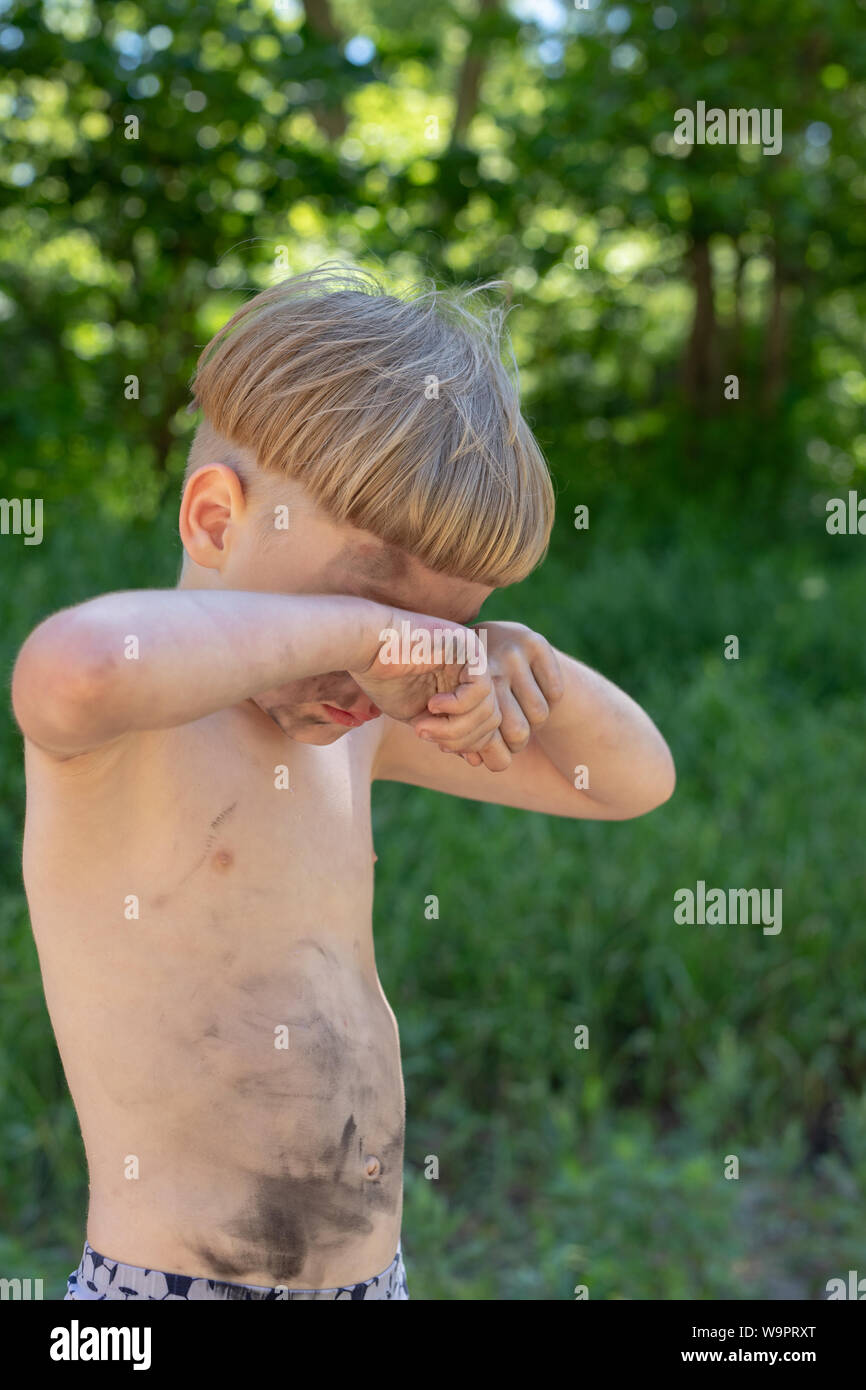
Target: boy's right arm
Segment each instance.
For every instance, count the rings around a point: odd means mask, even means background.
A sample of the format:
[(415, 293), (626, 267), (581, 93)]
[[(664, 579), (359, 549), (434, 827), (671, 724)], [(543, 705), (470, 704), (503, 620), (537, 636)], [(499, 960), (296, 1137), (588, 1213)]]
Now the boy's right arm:
[(34, 630), (20, 651), (13, 674), (12, 697), (15, 716), (26, 739), (61, 760), (87, 752), (129, 733), (180, 726), (288, 682), (327, 672), (363, 668), (373, 661), (380, 646), (380, 632), (392, 623), (392, 609), (354, 596), (291, 595), (221, 590), (143, 590), (109, 594), (55, 614)]

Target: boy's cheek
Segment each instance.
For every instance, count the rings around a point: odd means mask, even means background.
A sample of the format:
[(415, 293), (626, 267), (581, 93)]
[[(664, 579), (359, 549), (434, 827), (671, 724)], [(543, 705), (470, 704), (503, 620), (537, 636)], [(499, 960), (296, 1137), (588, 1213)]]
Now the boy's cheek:
[(341, 707), (348, 707), (362, 695), (360, 688), (348, 672), (333, 672), (293, 682), (259, 693), (253, 700), (263, 708), (287, 707), (326, 703), (331, 703)]

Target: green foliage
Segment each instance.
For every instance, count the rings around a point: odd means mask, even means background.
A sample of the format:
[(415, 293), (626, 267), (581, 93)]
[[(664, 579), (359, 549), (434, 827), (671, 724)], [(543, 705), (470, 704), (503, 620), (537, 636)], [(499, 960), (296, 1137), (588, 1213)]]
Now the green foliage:
[[(819, 1298), (828, 1277), (861, 1263), (866, 1134), (862, 940), (862, 538), (825, 535), (825, 498), (864, 484), (866, 379), (862, 369), (866, 182), (861, 161), (866, 89), (862, 0), (603, 5), (542, 21), (548, 7), (349, 0), (314, 6), (176, 0), (0, 3), (0, 190), (1, 494), (45, 499), (46, 537), (39, 548), (0, 536), (0, 622), (7, 672), (20, 641), (47, 612), (109, 589), (173, 584), (177, 573), (176, 496), (193, 419), (184, 412), (197, 353), (245, 295), (287, 272), (334, 256), (389, 270), (400, 280), (506, 278), (517, 309), (511, 320), (528, 413), (556, 474), (560, 521), (547, 565), (515, 592), (492, 597), (487, 615), (519, 617), (620, 683), (654, 715), (673, 748), (680, 778), (674, 800), (648, 818), (622, 824), (563, 822), (389, 785), (375, 790), (377, 952), (384, 986), (400, 1021), (409, 1114), (404, 1248), (414, 1297), (567, 1299), (585, 1282), (592, 1298)], [(80, 1254), (86, 1197), (82, 1147), (48, 1021), (16, 858), (24, 809), (20, 740), (8, 717), (1, 729), (0, 1144), (7, 1176), (0, 1198), (0, 1267), (61, 1282)], [(676, 926), (672, 894), (697, 882), (784, 887), (784, 928)], [(674, 111), (697, 104), (782, 109), (785, 147), (776, 157), (747, 146), (674, 146)], [(590, 531), (571, 528), (575, 505), (590, 505)], [(739, 662), (722, 658), (727, 633), (740, 636)], [(424, 919), (427, 894), (440, 895), (440, 920)], [(375, 46), (365, 58), (345, 47), (361, 34)], [(740, 1157), (740, 1181), (724, 1179), (727, 1154)], [(739, 400), (722, 397), (727, 374), (739, 375)], [(589, 1026), (590, 1049), (574, 1049), (575, 1026)], [(440, 1160), (438, 1183), (422, 1176), (429, 1154)]]
[[(866, 465), (862, 361), (866, 178), (859, 164), (866, 85), (862, 3), (772, 0), (690, 6), (608, 5), (541, 19), (530, 6), (431, 6), (421, 15), (400, 0), (337, 4), (325, 33), (306, 20), (301, 5), (91, 0), (77, 7), (7, 3), (0, 14), (0, 106), (6, 131), (0, 170), (0, 325), (10, 365), (0, 405), (11, 491), (62, 495), (70, 484), (109, 511), (123, 492), (152, 515), (180, 467), (191, 423), (184, 411), (197, 352), (240, 297), (275, 277), (330, 255), (390, 266), (405, 280), (430, 272), (452, 279), (506, 278), (522, 307), (514, 322), (529, 404), (563, 477), (647, 485), (663, 475), (688, 492), (766, 476), (778, 488), (798, 475), (856, 483)], [(676, 145), (674, 114), (697, 104), (782, 111), (783, 150), (768, 157), (755, 145)], [(344, 42), (361, 34), (373, 50), (350, 62)], [(724, 400), (723, 379), (739, 376), (739, 401)], [(587, 248), (587, 268), (574, 266), (578, 246)], [(128, 400), (128, 378), (138, 377), (139, 396)], [(466, 122), (454, 125), (454, 91)]]

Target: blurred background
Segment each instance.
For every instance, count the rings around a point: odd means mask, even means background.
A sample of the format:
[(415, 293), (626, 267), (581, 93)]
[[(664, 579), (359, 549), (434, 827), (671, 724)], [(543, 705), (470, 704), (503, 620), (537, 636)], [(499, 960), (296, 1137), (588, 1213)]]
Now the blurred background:
[[(374, 789), (377, 957), (383, 986), (400, 1022), (408, 1107), (404, 1248), (413, 1298), (569, 1299), (585, 1283), (592, 1299), (820, 1299), (829, 1278), (866, 1270), (866, 998), (864, 994), (864, 536), (827, 534), (826, 502), (866, 487), (866, 166), (865, 0), (635, 0), (578, 7), (553, 0), (208, 0), (208, 4), (0, 0), (0, 496), (44, 499), (43, 543), (0, 534), (0, 637), (7, 677), (20, 641), (49, 612), (111, 589), (174, 585), (178, 568), (177, 503), (192, 428), (188, 384), (199, 349), (247, 296), (284, 275), (336, 258), (380, 272), (396, 286), (506, 279), (526, 412), (555, 474), (559, 516), (548, 562), (526, 582), (489, 600), (484, 616), (520, 619), (620, 684), (651, 712), (671, 745), (680, 774), (675, 799), (647, 818), (619, 824), (560, 821), (391, 785)], [(21, 748), (7, 698), (1, 719), (0, 1274), (45, 1277), (47, 1295), (59, 1298), (83, 1245), (87, 1187), (83, 1151), (44, 1004), (19, 871), (24, 797)], [(782, 888), (784, 927), (675, 925), (673, 893), (702, 879), (710, 886)], [(676, 144), (674, 112), (698, 105), (782, 111), (783, 147)], [(424, 918), (426, 895), (439, 895), (439, 921)], [(439, 1181), (423, 1177), (428, 1154), (440, 1158)], [(726, 1155), (739, 1157), (740, 1179), (724, 1179)], [(576, 1051), (573, 1030), (584, 1023), (591, 1046)], [(739, 637), (739, 660), (724, 659), (727, 636)]]

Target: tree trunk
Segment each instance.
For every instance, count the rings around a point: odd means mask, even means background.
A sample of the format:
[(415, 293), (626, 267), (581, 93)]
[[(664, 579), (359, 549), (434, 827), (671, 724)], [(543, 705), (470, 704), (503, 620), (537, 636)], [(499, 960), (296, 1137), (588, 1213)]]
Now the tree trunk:
[(690, 271), (695, 294), (693, 319), (683, 365), (683, 378), (687, 399), (697, 414), (708, 415), (719, 409), (723, 386), (718, 364), (717, 324), (715, 311), (711, 263), (708, 238), (700, 237), (693, 241), (689, 254)]
[[(303, 0), (306, 23), (317, 38), (326, 43), (338, 45), (342, 37), (331, 12), (329, 0)], [(344, 134), (348, 124), (348, 119), (339, 98), (326, 101), (311, 106), (311, 111), (319, 127), (333, 142)]]
[(773, 256), (773, 277), (771, 301), (767, 324), (764, 355), (764, 371), (761, 402), (762, 411), (766, 416), (774, 413), (783, 387), (787, 336), (784, 303), (785, 282), (778, 245), (774, 245)]
[(741, 377), (743, 358), (744, 315), (743, 310), (743, 295), (746, 258), (738, 239), (734, 238), (734, 242), (737, 259), (734, 281), (734, 308), (731, 338), (731, 358), (729, 366), (730, 371)]
[[(477, 109), (480, 93), (480, 88), (486, 60), (476, 37), (471, 35), (457, 84), (455, 116), (449, 142), (453, 146), (462, 142), (465, 133)], [(478, 18), (494, 11), (498, 4), (498, 0), (479, 0)]]

